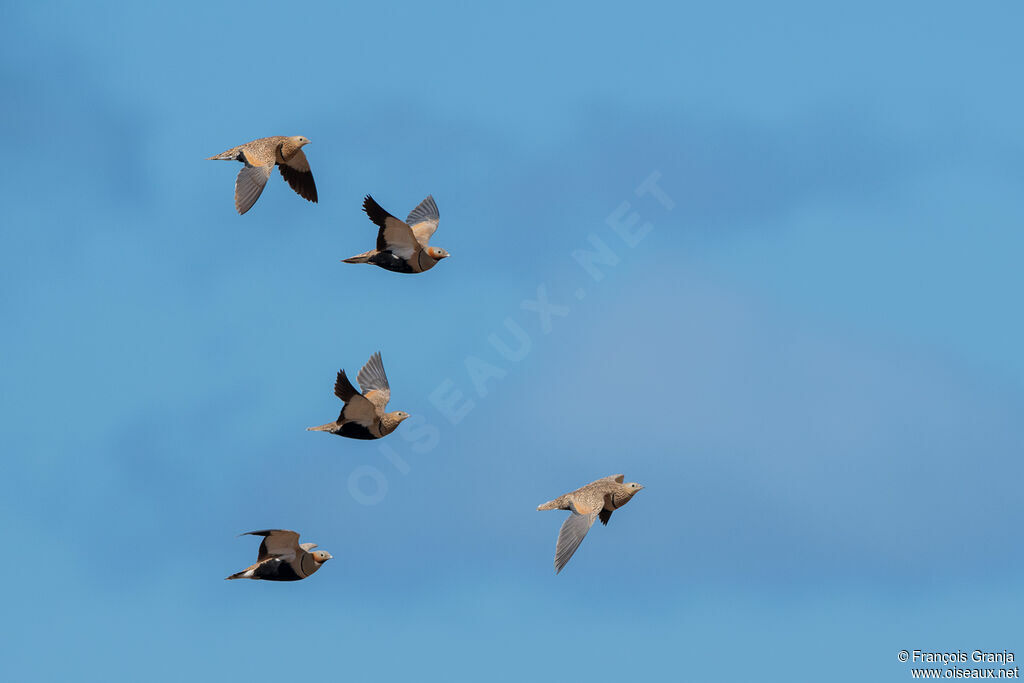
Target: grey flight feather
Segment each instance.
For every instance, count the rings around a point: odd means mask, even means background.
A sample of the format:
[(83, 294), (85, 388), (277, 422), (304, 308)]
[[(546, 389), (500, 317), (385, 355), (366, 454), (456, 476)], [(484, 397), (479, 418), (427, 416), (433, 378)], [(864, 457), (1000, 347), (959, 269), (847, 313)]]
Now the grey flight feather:
[(273, 164), (254, 166), (246, 162), (236, 178), (235, 193), (235, 199), (236, 209), (240, 215), (246, 213), (253, 205), (260, 196), (273, 169)]
[(439, 225), (439, 212), (435, 201), (431, 194), (409, 213), (406, 222), (411, 228), (418, 242), (424, 247), (428, 246), (429, 241)]
[(424, 200), (409, 213), (406, 222), (408, 225), (413, 225), (419, 222), (431, 220), (435, 221), (439, 221), (439, 212), (435, 201), (432, 195), (428, 195)]
[(390, 388), (382, 363), (382, 359), (379, 351), (373, 354), (357, 375), (357, 380), (364, 394), (375, 390), (390, 393)]
[(556, 546), (556, 553), (554, 563), (557, 574), (561, 571), (576, 551), (597, 517), (597, 508), (588, 514), (579, 514), (574, 503), (570, 502), (571, 513), (561, 527)]

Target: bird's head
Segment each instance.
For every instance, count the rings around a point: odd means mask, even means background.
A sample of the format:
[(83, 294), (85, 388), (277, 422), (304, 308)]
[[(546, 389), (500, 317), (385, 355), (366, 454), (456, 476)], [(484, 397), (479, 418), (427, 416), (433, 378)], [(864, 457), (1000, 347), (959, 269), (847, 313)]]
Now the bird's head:
[(404, 411), (394, 411), (389, 414), (395, 421), (396, 425), (401, 422), (410, 417), (408, 413)]
[(321, 550), (316, 550), (311, 553), (314, 560), (317, 564), (322, 564), (328, 560), (332, 559), (332, 555), (325, 551)]
[(435, 260), (440, 260), (449, 257), (450, 255), (445, 249), (437, 247), (428, 247), (427, 252), (430, 257)]
[(634, 482), (629, 482), (620, 484), (620, 489), (625, 496), (627, 500), (644, 488), (641, 484)]
[(289, 139), (299, 148), (311, 142), (305, 137), (303, 136), (294, 136)]

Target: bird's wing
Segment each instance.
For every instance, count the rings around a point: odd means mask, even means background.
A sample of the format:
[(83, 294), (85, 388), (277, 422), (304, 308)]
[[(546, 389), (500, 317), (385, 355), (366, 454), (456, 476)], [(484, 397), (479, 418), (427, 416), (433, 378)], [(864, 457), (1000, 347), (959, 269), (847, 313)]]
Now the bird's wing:
[(377, 245), (378, 251), (390, 251), (397, 256), (408, 261), (421, 247), (409, 226), (383, 209), (371, 196), (367, 195), (364, 200), (363, 209), (374, 223), (379, 226)]
[(247, 154), (245, 164), (236, 178), (235, 191), (235, 203), (236, 209), (240, 215), (246, 213), (260, 196), (273, 169), (274, 164), (259, 162), (251, 163)]
[(361, 394), (354, 388), (342, 369), (338, 373), (335, 385), (335, 395), (345, 403), (337, 420), (339, 424), (345, 422), (355, 422), (369, 429), (379, 417), (379, 410), (374, 402)]
[(606, 508), (602, 508), (598, 515), (600, 520), (603, 525), (607, 525), (609, 521), (613, 511)]
[(614, 474), (616, 475), (611, 475), (596, 481), (613, 481), (617, 483), (624, 483), (624, 474)]
[(278, 529), (247, 532), (243, 535), (255, 535), (264, 537), (259, 549), (258, 563), (266, 559), (274, 557), (293, 557), (301, 549), (298, 544), (299, 534), (295, 531)]
[(344, 369), (338, 371), (334, 388), (334, 393), (336, 397), (345, 402), (354, 396), (359, 395), (359, 393), (348, 379)]
[(281, 174), (294, 191), (304, 198), (314, 203), (318, 202), (317, 191), (309, 163), (301, 149), (296, 151), (290, 159), (285, 163), (278, 165)]
[(374, 391), (370, 391), (365, 394), (365, 397), (376, 407), (380, 414), (383, 414), (390, 398), (389, 392)]
[(303, 543), (298, 545), (304, 551), (308, 552), (319, 546), (315, 543)]
[(343, 408), (338, 419), (339, 424), (345, 422), (355, 422), (369, 429), (380, 419), (381, 410), (376, 404), (367, 397), (358, 394), (349, 400)]
[(382, 411), (390, 399), (390, 387), (382, 363), (381, 355), (379, 351), (372, 355), (366, 364), (362, 367), (357, 376), (357, 380), (365, 396), (375, 403)]
[(557, 573), (561, 571), (577, 549), (593, 524), (601, 508), (600, 505), (582, 501), (578, 503), (570, 501), (571, 513), (561, 527), (556, 546), (556, 553), (554, 563)]
[(439, 221), (439, 211), (431, 194), (409, 213), (406, 222), (410, 227), (415, 237), (422, 247), (427, 247), (430, 239), (438, 227)]

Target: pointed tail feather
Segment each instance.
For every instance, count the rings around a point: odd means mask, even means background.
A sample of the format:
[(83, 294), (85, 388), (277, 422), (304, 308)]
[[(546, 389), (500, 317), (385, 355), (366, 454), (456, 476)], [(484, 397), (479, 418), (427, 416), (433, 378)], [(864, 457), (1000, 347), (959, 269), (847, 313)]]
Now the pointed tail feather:
[(336, 422), (331, 423), (327, 423), (319, 426), (308, 427), (306, 431), (332, 431), (338, 427)]
[(543, 511), (548, 510), (559, 509), (559, 501), (556, 499), (543, 504), (537, 507), (537, 511)]
[(205, 160), (241, 160), (242, 155), (239, 148), (234, 148), (210, 157)]
[(348, 263), (365, 263), (369, 262), (370, 258), (376, 253), (372, 250), (343, 260), (343, 262)]

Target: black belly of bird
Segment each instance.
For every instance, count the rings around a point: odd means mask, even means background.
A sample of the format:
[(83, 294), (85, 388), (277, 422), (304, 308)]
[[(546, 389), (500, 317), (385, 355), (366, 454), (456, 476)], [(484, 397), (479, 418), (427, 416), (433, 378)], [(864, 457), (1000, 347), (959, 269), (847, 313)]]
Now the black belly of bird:
[(363, 440), (372, 440), (378, 438), (367, 428), (360, 424), (352, 422), (349, 422), (342, 425), (340, 429), (336, 433), (344, 437)]
[(293, 581), (302, 579), (304, 577), (299, 576), (288, 562), (280, 559), (277, 559), (262, 563), (258, 566), (255, 572), (255, 578), (264, 580), (279, 581)]
[(386, 251), (379, 252), (370, 258), (369, 262), (390, 271), (401, 273), (413, 273), (414, 271), (406, 261), (394, 255), (392, 252)]

